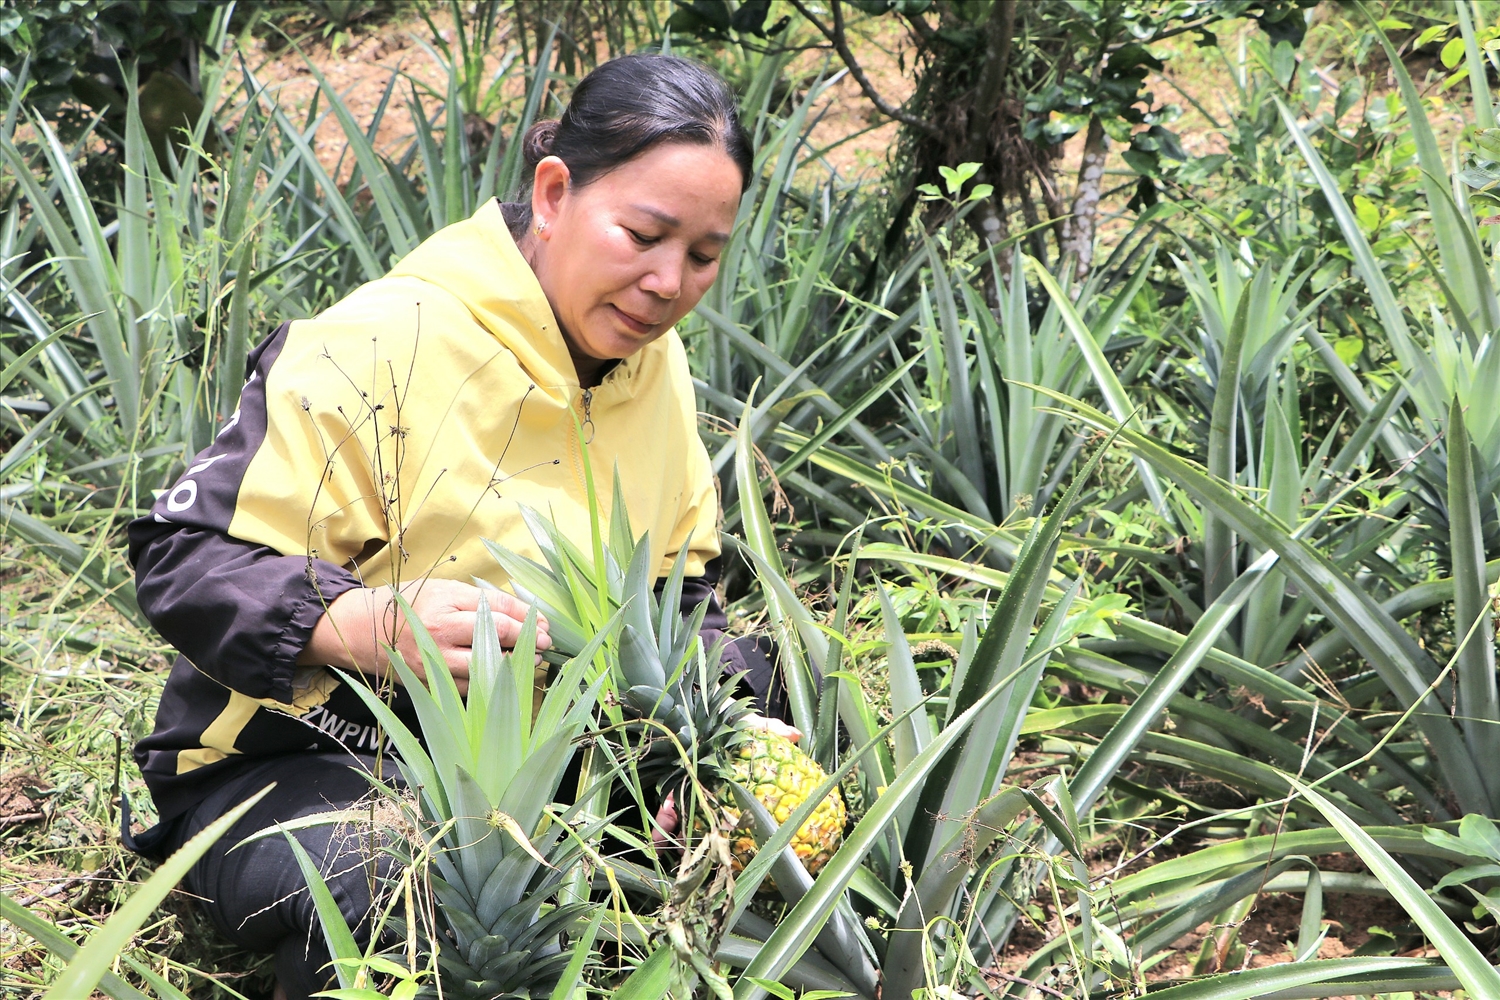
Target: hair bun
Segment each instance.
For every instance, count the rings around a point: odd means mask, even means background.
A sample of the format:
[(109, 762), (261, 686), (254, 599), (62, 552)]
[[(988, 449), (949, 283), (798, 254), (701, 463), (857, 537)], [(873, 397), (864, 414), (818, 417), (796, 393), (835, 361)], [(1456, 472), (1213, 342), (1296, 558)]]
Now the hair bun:
[(534, 123), (527, 131), (523, 139), (522, 152), (529, 171), (535, 168), (540, 161), (553, 153), (553, 147), (560, 123), (556, 120), (545, 120)]
[(574, 86), (567, 108), (558, 120), (535, 122), (520, 139), (527, 180), (534, 181), (539, 162), (554, 155), (567, 166), (569, 188), (581, 188), (662, 143), (681, 143), (718, 148), (728, 155), (740, 171), (742, 193), (749, 187), (755, 164), (750, 138), (738, 118), (737, 101), (732, 90), (711, 68), (690, 59), (654, 53), (636, 53), (620, 56), (596, 67)]

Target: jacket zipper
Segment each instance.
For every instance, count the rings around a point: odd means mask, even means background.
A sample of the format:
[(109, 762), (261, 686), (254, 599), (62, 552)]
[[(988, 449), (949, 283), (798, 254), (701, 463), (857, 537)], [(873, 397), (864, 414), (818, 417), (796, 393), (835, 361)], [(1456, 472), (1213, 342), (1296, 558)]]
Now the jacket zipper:
[(595, 430), (591, 415), (591, 407), (593, 395), (592, 389), (586, 388), (582, 390), (583, 419), (581, 426), (584, 434), (583, 441), (584, 445), (591, 444)]

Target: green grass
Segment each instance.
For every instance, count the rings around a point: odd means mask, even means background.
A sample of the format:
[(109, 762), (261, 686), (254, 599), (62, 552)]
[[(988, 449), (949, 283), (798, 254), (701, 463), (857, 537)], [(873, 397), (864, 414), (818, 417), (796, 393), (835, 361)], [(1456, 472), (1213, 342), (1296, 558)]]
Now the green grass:
[[(134, 741), (149, 732), (171, 652), (153, 634), (145, 632), (88, 589), (13, 541), (0, 550), (0, 642), (0, 850), (0, 889), (72, 936), (87, 935), (111, 914), (153, 867), (122, 848), (116, 785), (122, 785), (138, 808), (138, 825), (153, 821), (150, 799), (129, 752)], [(196, 997), (269, 996), (269, 965), (224, 943), (188, 897), (176, 892), (133, 941), (131, 952)], [(0, 938), (1, 996), (22, 997), (53, 976), (60, 965), (31, 939), (10, 929)], [(220, 976), (227, 989), (214, 989), (211, 978)]]

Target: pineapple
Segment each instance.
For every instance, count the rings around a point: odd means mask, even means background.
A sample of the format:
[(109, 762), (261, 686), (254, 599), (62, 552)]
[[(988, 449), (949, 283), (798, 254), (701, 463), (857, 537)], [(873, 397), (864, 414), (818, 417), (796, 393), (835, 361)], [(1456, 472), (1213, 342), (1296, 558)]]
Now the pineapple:
[[(786, 738), (768, 733), (757, 733), (748, 736), (735, 747), (730, 763), (734, 780), (749, 789), (779, 824), (783, 823), (827, 777), (821, 767)], [(791, 845), (809, 875), (815, 875), (831, 858), (840, 845), (847, 814), (842, 797), (835, 787), (792, 838)], [(740, 826), (731, 835), (731, 849), (736, 872), (741, 871), (755, 856), (756, 843), (750, 830)], [(737, 820), (739, 814), (730, 813)]]
[[(734, 780), (748, 788), (780, 823), (827, 777), (814, 761), (784, 738), (743, 729), (749, 703), (733, 696), (734, 679), (722, 677), (720, 646), (705, 653), (698, 632), (707, 609), (706, 602), (687, 620), (679, 612), (686, 558), (680, 554), (657, 603), (648, 537), (634, 538), (617, 479), (603, 574), (596, 573), (587, 557), (552, 525), (530, 511), (526, 516), (547, 566), (491, 544), (490, 549), (510, 577), (515, 594), (547, 615), (554, 647), (562, 655), (577, 655), (587, 641), (620, 618), (615, 654), (606, 658), (619, 699), (639, 717), (657, 723), (637, 728), (638, 769), (644, 783), (663, 790), (682, 790), (689, 772), (672, 741), (658, 737), (663, 725), (694, 761), (694, 774), (709, 789), (722, 793), (724, 781)], [(840, 845), (846, 809), (836, 788), (793, 838), (792, 846), (810, 874), (820, 868)], [(739, 828), (732, 836), (736, 870), (742, 870), (756, 851), (749, 829)], [(738, 811), (725, 810), (737, 822)]]

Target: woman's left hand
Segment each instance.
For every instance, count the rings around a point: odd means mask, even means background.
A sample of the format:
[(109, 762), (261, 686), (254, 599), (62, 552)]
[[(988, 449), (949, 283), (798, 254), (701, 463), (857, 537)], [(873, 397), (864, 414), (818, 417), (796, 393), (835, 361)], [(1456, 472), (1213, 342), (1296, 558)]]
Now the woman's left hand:
[(800, 741), (802, 733), (795, 727), (779, 719), (766, 717), (756, 713), (751, 713), (744, 717), (743, 724), (744, 728), (764, 731), (774, 735), (783, 737), (794, 743)]
[(652, 844), (655, 849), (678, 848), (682, 846), (675, 837), (680, 820), (673, 793), (668, 793), (656, 814), (656, 822), (651, 831)]
[[(672, 838), (678, 829), (679, 817), (673, 795), (669, 793), (657, 813), (652, 835), (653, 846), (658, 849), (681, 846)], [(779, 719), (766, 717), (756, 713), (751, 713), (744, 717), (742, 724), (746, 729), (759, 730), (783, 737), (796, 744), (803, 733), (795, 727)]]

